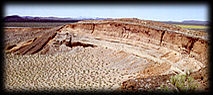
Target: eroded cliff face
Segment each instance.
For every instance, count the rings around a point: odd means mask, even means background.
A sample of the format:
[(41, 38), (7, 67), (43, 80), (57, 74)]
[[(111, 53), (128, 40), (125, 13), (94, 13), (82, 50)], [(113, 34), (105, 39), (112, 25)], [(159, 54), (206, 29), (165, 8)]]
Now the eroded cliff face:
[[(153, 22), (152, 24), (143, 24), (147, 22), (144, 21), (141, 25), (141, 23), (126, 22), (122, 22), (122, 20), (114, 21), (107, 20), (105, 21), (99, 21), (81, 22), (74, 24), (70, 24), (65, 26), (65, 29), (72, 31), (78, 32), (89, 33), (94, 36), (99, 37), (97, 36), (103, 37), (105, 36), (118, 38), (129, 39), (142, 42), (156, 45), (162, 47), (168, 48), (176, 51), (179, 52), (187, 54), (205, 64), (209, 63), (208, 62), (208, 46), (209, 42), (208, 42), (206, 34), (205, 35), (201, 34), (202, 35), (193, 34), (194, 31), (190, 30), (185, 30), (181, 28), (176, 28), (170, 27), (172, 26), (168, 24), (166, 28), (164, 23), (161, 27), (160, 25), (163, 23), (157, 23)], [(193, 31), (190, 33), (186, 31), (188, 31)], [(154, 25), (159, 25), (157, 26), (152, 26)]]

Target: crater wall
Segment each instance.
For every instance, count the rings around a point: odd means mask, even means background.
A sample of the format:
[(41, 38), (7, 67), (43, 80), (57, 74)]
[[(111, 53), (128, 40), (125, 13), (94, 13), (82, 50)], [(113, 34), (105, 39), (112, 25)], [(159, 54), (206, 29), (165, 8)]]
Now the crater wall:
[(143, 25), (136, 23), (116, 22), (111, 22), (107, 21), (109, 22), (82, 22), (73, 24), (69, 24), (65, 26), (65, 29), (72, 31), (88, 33), (92, 34), (91, 35), (103, 37), (105, 36), (110, 37), (114, 37), (128, 39), (139, 41), (167, 48), (174, 50), (183, 54), (186, 54), (205, 64), (209, 63), (208, 62), (208, 44), (209, 44), (208, 40), (204, 38), (201, 36), (194, 35), (192, 34), (188, 34), (185, 32), (174, 30), (163, 27), (159, 27), (148, 25)]

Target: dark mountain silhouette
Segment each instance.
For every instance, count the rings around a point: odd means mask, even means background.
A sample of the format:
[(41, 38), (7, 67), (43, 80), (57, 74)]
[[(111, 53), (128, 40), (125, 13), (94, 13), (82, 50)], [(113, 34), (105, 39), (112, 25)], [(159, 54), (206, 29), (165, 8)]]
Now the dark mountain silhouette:
[(185, 20), (181, 22), (169, 21), (161, 21), (159, 22), (170, 24), (177, 24), (190, 25), (208, 25), (209, 22), (208, 21), (204, 21), (192, 20)]
[(17, 15), (12, 15), (14, 16), (8, 16), (3, 19), (5, 21), (25, 21), (25, 19)]
[(207, 25), (208, 23), (208, 21), (203, 21), (191, 20), (185, 20), (187, 21), (182, 21), (182, 23), (193, 24), (203, 24)]
[(3, 20), (3, 21), (8, 22), (75, 22), (85, 20), (99, 20), (110, 19), (108, 18), (66, 18), (52, 17), (38, 17), (24, 16), (13, 15), (11, 16), (6, 16)]

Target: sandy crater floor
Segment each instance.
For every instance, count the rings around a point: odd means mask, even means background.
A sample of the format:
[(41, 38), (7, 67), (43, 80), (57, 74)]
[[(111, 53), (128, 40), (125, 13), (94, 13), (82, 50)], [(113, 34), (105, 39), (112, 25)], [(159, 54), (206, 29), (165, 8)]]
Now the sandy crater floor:
[[(89, 47), (87, 48), (79, 47), (75, 47), (71, 53), (61, 54), (59, 53), (55, 55), (37, 55), (39, 54), (31, 55), (25, 55), (23, 56), (10, 54), (6, 54), (5, 58), (6, 60), (5, 64), (6, 72), (6, 79), (5, 83), (6, 89), (15, 90), (52, 90), (56, 89), (63, 90), (114, 90), (120, 87), (123, 81), (134, 76), (134, 74), (128, 74), (127, 70), (120, 69), (115, 66), (116, 60), (122, 60), (121, 58), (125, 56), (125, 53), (116, 52), (116, 51), (99, 47), (93, 48)], [(129, 57), (135, 57), (135, 60), (140, 58), (133, 55)]]

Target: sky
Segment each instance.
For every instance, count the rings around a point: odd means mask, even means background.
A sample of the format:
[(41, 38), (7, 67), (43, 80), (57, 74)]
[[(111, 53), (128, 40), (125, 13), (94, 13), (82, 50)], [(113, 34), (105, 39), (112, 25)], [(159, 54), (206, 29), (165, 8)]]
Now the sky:
[(135, 18), (148, 20), (163, 21), (174, 21), (193, 20), (208, 21), (208, 5), (204, 4), (174, 4), (117, 4), (119, 5), (113, 4), (8, 4), (10, 3), (4, 5), (4, 16), (18, 15), (21, 16), (29, 16), (50, 17), (70, 17), (75, 18), (80, 17), (97, 18), (95, 17), (104, 18)]

